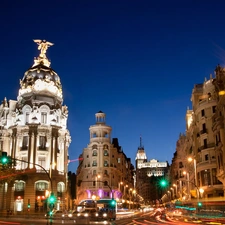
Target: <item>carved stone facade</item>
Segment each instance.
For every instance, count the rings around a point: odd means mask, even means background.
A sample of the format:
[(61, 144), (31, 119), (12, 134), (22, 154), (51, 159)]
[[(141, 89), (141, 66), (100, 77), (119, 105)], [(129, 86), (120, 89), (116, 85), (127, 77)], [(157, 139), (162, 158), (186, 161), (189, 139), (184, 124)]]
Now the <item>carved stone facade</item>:
[(19, 94), (17, 100), (8, 100), (5, 98), (0, 106), (0, 150), (5, 152), (14, 159), (16, 163), (15, 168), (18, 173), (22, 173), (22, 175), (10, 180), (11, 181), (1, 179), (0, 190), (0, 210), (10, 209), (17, 213), (24, 213), (28, 210), (27, 205), (30, 204), (30, 211), (43, 211), (47, 210), (47, 204), (46, 199), (51, 191), (57, 196), (57, 202), (54, 208), (64, 208), (69, 206), (65, 200), (67, 193), (67, 186), (68, 150), (71, 140), (70, 134), (67, 128), (67, 124), (68, 112), (67, 107), (62, 105), (63, 101), (60, 79), (56, 72), (51, 68), (36, 60), (36, 64), (26, 71), (23, 78), (20, 82)]
[(90, 200), (98, 198), (103, 199), (108, 199), (112, 198), (117, 199), (119, 206), (123, 199), (129, 199), (129, 196), (128, 196), (130, 188), (134, 189), (134, 179), (133, 175), (134, 169), (133, 165), (131, 163), (131, 159), (126, 157), (126, 156), (118, 142), (118, 138), (113, 138), (111, 142), (111, 134), (112, 128), (105, 123), (106, 114), (100, 111), (95, 114), (96, 120), (96, 124), (89, 127), (90, 133), (90, 141), (87, 147), (83, 149), (83, 151), (80, 156), (81, 160), (77, 169), (77, 179), (79, 183), (77, 193), (77, 204), (85, 200)]
[[(200, 197), (207, 198), (224, 196), (224, 186), (221, 182), (225, 184), (223, 176), (224, 172), (223, 161), (223, 155), (224, 149), (223, 145), (225, 136), (223, 132), (223, 112), (224, 96), (218, 94), (220, 90), (224, 90), (225, 85), (221, 87), (221, 80), (225, 73), (223, 68), (217, 66), (216, 71), (216, 78), (212, 78), (212, 75), (208, 81), (207, 79), (201, 84), (196, 84), (193, 89), (191, 98), (193, 110), (187, 110), (186, 117), (186, 131), (182, 145), (178, 148), (183, 150), (176, 151), (173, 158), (171, 168), (171, 177), (172, 181), (181, 191), (180, 198), (185, 200), (184, 196), (187, 195), (191, 196), (195, 198)], [(178, 163), (182, 163), (183, 169), (181, 170)], [(181, 177), (183, 172), (187, 172), (185, 176)], [(178, 154), (181, 154), (179, 161), (178, 159)], [(188, 159), (192, 159), (192, 161), (188, 161)], [(201, 189), (202, 193), (199, 192)]]

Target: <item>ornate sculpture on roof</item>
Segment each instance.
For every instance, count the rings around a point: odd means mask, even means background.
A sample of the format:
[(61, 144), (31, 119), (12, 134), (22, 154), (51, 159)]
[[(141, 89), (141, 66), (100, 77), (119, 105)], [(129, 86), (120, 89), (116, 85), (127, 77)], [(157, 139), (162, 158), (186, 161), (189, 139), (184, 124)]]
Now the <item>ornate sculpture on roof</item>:
[(46, 56), (46, 52), (49, 47), (54, 45), (54, 44), (45, 40), (42, 40), (37, 39), (33, 40), (33, 41), (38, 44), (38, 50), (40, 50), (40, 53), (38, 57), (34, 59), (34, 65), (32, 66), (35, 66), (41, 63), (46, 66), (49, 67), (50, 67), (50, 62)]

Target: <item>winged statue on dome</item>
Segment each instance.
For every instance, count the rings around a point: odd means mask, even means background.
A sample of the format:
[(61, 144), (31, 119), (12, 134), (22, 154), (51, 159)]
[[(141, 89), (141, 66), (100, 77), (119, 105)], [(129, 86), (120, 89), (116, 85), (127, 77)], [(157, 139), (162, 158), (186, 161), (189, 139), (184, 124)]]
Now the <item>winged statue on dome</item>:
[(49, 66), (50, 66), (50, 63), (46, 56), (46, 52), (49, 47), (54, 45), (54, 44), (45, 40), (36, 39), (34, 40), (33, 41), (38, 44), (38, 50), (40, 50), (40, 53), (38, 58), (34, 60), (34, 65), (38, 65), (37, 64), (42, 62), (44, 65)]

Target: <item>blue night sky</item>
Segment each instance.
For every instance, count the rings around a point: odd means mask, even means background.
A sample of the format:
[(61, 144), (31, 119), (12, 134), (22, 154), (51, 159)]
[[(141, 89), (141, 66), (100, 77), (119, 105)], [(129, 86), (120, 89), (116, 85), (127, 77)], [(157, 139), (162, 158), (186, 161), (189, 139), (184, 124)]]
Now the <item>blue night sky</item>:
[[(25, 71), (33, 64), (33, 60), (39, 53), (33, 39), (44, 39), (56, 44), (47, 50), (47, 56), (52, 62), (51, 66), (60, 76), (63, 88), (64, 102), (68, 107), (69, 111), (68, 128), (71, 134), (72, 140), (69, 150), (70, 160), (77, 159), (89, 142), (89, 126), (95, 125), (95, 113), (101, 110), (106, 114), (106, 123), (112, 127), (112, 137), (117, 137), (126, 155), (135, 163), (135, 158), (141, 135), (148, 159), (154, 159), (171, 162), (179, 135), (185, 132), (185, 116), (187, 107), (191, 107), (190, 98), (194, 84), (201, 83), (213, 73), (217, 64), (224, 65), (225, 57), (225, 15), (224, 11), (225, 1), (189, 0), (176, 1), (160, 0), (155, 1), (145, 0), (49, 0), (40, 2), (31, 0), (2, 0), (0, 12), (1, 34), (1, 52), (0, 56), (1, 80), (0, 100), (4, 98), (16, 100), (19, 87), (19, 81), (23, 76)], [(69, 165), (69, 170), (75, 172), (79, 162), (74, 162)]]

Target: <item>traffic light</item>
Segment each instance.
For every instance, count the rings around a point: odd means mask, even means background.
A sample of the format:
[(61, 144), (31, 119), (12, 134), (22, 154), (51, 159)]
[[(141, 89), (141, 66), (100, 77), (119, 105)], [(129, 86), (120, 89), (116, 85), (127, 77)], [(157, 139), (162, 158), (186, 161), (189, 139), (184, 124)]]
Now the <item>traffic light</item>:
[(167, 185), (167, 181), (165, 179), (161, 179), (163, 180), (160, 180), (160, 186), (162, 187), (166, 187)]
[(115, 205), (116, 207), (116, 201), (117, 200), (113, 199), (110, 201), (110, 205), (114, 207)]
[(1, 157), (0, 159), (2, 160), (0, 160), (2, 165), (7, 165), (9, 161), (9, 159), (7, 155), (7, 152), (2, 152)]
[(56, 200), (56, 198), (54, 194), (55, 193), (51, 193), (50, 197), (49, 198), (49, 202), (50, 204), (54, 204)]
[(202, 207), (202, 202), (198, 202), (197, 206), (198, 204), (198, 207)]

